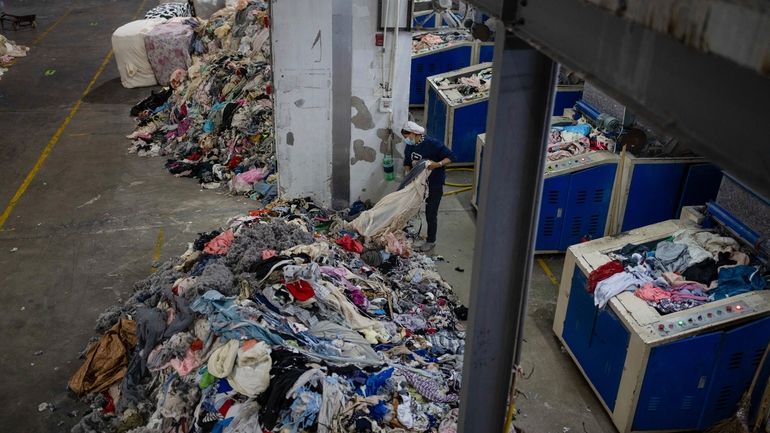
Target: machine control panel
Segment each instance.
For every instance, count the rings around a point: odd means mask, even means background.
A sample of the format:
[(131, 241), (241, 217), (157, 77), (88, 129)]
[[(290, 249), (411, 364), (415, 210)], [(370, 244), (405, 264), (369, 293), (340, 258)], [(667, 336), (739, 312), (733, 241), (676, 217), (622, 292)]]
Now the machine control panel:
[(726, 305), (716, 306), (702, 310), (683, 316), (677, 314), (672, 319), (664, 319), (656, 325), (657, 332), (662, 336), (672, 335), (687, 331), (692, 329), (726, 320), (732, 319), (741, 314), (753, 311), (751, 307), (743, 301), (738, 301)]
[(556, 161), (548, 162), (545, 167), (545, 173), (546, 177), (577, 171), (588, 167), (606, 162), (614, 162), (618, 159), (615, 155), (609, 152), (600, 151), (598, 152), (591, 152), (574, 156)]

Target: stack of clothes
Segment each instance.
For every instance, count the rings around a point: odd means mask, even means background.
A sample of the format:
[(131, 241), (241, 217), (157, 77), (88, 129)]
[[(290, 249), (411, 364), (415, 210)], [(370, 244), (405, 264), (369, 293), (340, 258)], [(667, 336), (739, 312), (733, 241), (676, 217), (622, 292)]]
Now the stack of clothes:
[(233, 219), (220, 230), (201, 234), (181, 257), (167, 263), (147, 279), (136, 284), (131, 298), (123, 305), (110, 308), (98, 320), (96, 328), (103, 335), (84, 352), (85, 362), (68, 383), (71, 390), (91, 403), (91, 409), (71, 431), (75, 432), (183, 433), (188, 432), (456, 432), (467, 309), (458, 304), (450, 286), (436, 273), (432, 259), (413, 253), (402, 231), (374, 240), (360, 237), (336, 214), (301, 200), (279, 202)]
[(10, 66), (12, 66), (15, 62), (16, 58), (21, 57), (26, 57), (29, 47), (14, 44), (16, 43), (9, 40), (4, 36), (0, 34), (0, 77), (5, 74)]
[(412, 55), (420, 54), (444, 48), (463, 42), (474, 41), (470, 33), (464, 30), (436, 30), (434, 31), (415, 32), (413, 35), (412, 46)]
[(131, 109), (131, 113), (139, 122), (137, 129), (127, 137), (133, 141), (129, 151), (145, 156), (164, 156), (168, 158), (167, 169), (176, 176), (194, 177), (207, 189), (228, 188), (234, 193), (242, 194), (269, 203), (277, 194), (275, 153), (273, 141), (273, 105), (271, 79), (268, 2), (264, 0), (242, 0), (217, 12), (204, 24), (196, 27), (192, 40), (192, 65), (187, 69), (176, 69), (168, 76), (169, 87), (154, 93)]
[(436, 82), (437, 87), (452, 104), (457, 104), (482, 99), (488, 97), (492, 78), (492, 67), (486, 67), (470, 75), (449, 77)]
[(615, 147), (615, 141), (600, 132), (589, 124), (585, 123), (578, 123), (578, 124), (562, 126), (552, 126), (549, 137), (549, 142), (547, 148), (547, 157), (548, 161), (555, 161), (587, 153), (592, 151), (605, 150), (613, 151)]
[(685, 310), (713, 301), (767, 288), (767, 268), (740, 247), (735, 239), (705, 230), (685, 229), (660, 242), (652, 250), (644, 245), (629, 244), (619, 251), (610, 255), (614, 260), (594, 270), (589, 276), (588, 291), (593, 292), (596, 306), (603, 308), (611, 298), (625, 291), (633, 291), (637, 297), (642, 298), (662, 315)]

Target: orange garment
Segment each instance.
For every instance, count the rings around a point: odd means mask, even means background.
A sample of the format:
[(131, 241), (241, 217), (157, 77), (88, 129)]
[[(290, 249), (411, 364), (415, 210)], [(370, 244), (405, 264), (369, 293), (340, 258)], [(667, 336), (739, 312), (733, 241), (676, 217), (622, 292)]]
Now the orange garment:
[(102, 336), (99, 341), (90, 347), (86, 355), (84, 363), (77, 372), (73, 375), (68, 384), (69, 388), (79, 396), (92, 393), (99, 393), (105, 391), (114, 383), (122, 379), (126, 373), (133, 349), (137, 342), (136, 333), (136, 325), (133, 320), (122, 319)]

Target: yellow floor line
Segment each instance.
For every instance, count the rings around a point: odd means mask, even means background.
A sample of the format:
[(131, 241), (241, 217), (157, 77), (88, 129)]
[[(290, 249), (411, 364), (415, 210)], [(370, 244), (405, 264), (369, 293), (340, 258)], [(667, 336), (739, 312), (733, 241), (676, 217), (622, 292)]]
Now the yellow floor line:
[(70, 8), (61, 16), (55, 21), (46, 29), (34, 39), (31, 45), (34, 47), (38, 44), (57, 26), (72, 12), (72, 8)]
[(164, 242), (164, 231), (161, 227), (158, 232), (153, 250), (151, 272), (157, 271), (157, 266), (160, 260), (161, 256), (162, 247)]
[[(83, 102), (83, 98), (89, 93), (113, 56), (113, 52), (111, 49), (103, 60), (96, 72), (79, 98), (73, 106), (66, 117), (55, 132), (41, 153), (36, 162), (19, 187), (0, 216), (0, 229), (2, 229), (10, 216), (13, 210), (39, 171), (42, 165), (47, 158), (64, 131), (68, 126), (79, 109)], [(141, 4), (135, 13), (134, 18), (142, 11), (147, 0), (143, 0)]]
[(538, 264), (552, 283), (553, 284), (557, 287), (560, 285), (559, 281), (553, 273), (547, 264), (543, 259), (538, 258), (537, 261)]

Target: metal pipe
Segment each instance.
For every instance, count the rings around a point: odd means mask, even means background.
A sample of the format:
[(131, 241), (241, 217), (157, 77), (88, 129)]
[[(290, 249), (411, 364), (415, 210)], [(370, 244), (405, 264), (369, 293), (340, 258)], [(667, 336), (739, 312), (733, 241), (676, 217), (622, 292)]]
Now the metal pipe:
[(534, 242), (542, 188), (546, 145), (555, 89), (557, 64), (507, 31), (502, 23), (498, 21), (487, 127), (487, 140), (484, 155), (479, 214), (477, 224), (469, 320), (464, 361), (462, 394), (458, 432), (463, 433), (498, 433), (503, 429), (508, 393), (513, 371), (512, 367), (519, 358), (528, 287), (534, 259)]

